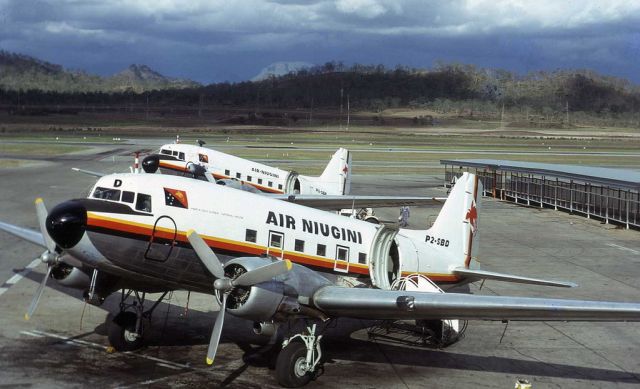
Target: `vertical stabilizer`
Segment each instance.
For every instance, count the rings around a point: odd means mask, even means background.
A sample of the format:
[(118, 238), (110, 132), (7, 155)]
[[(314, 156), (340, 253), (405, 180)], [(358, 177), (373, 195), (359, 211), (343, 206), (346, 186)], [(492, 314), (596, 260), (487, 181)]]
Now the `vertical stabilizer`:
[(476, 249), (473, 244), (474, 239), (477, 235), (478, 229), (478, 210), (482, 193), (482, 185), (476, 175), (465, 172), (457, 181), (432, 227), (427, 232), (429, 236), (447, 240), (448, 249), (456, 258), (455, 262), (462, 264), (468, 268), (471, 263), (472, 258), (476, 256)]
[(339, 148), (334, 154), (322, 173), (319, 177), (303, 177), (312, 186), (319, 189), (324, 193), (330, 195), (344, 195), (349, 193), (351, 188), (351, 154), (346, 148)]

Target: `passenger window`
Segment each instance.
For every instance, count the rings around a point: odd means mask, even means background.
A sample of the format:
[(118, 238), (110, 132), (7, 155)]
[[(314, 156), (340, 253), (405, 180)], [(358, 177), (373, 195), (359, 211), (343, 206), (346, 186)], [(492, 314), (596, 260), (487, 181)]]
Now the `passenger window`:
[(260, 178), (258, 178), (258, 184), (262, 184), (262, 179)]
[(282, 184), (278, 184), (278, 189), (281, 190), (282, 190), (283, 187)]
[(273, 185), (272, 181), (268, 181), (268, 186), (270, 187), (274, 186)]
[(365, 253), (361, 253), (360, 251), (358, 258), (358, 262), (361, 264), (366, 264), (367, 256), (367, 254)]
[(250, 181), (248, 182), (252, 181), (252, 176), (247, 176), (247, 181)]
[(199, 156), (199, 161), (203, 163), (208, 163), (209, 161), (208, 156), (205, 154), (198, 154)]
[(348, 249), (343, 247), (338, 246), (337, 248), (337, 252), (336, 259), (339, 260), (344, 261), (348, 261)]
[(274, 233), (272, 235), (271, 233), (271, 238), (270, 247), (278, 248), (282, 248), (282, 235)]
[(295, 251), (302, 252), (304, 252), (304, 243), (306, 243), (302, 240), (296, 239), (295, 242)]
[(230, 170), (225, 170), (225, 174), (226, 176), (230, 176)]
[(135, 194), (134, 192), (124, 191), (122, 193), (122, 199), (121, 197), (122, 202), (133, 203), (134, 201)]
[(236, 177), (237, 179), (241, 179), (241, 173), (236, 173)]
[(256, 230), (246, 229), (246, 234), (245, 239), (246, 241), (255, 243), (257, 239), (257, 232)]
[(326, 246), (322, 244), (318, 244), (317, 247), (317, 255), (320, 256), (326, 256)]
[(151, 196), (146, 194), (139, 193), (137, 197), (136, 205), (136, 209), (140, 211), (147, 212), (151, 212), (152, 208), (151, 201)]
[(97, 187), (94, 192), (93, 197), (95, 198), (115, 201), (119, 201), (120, 199), (120, 190), (107, 188)]
[(180, 152), (178, 158), (178, 159), (183, 161), (185, 160), (185, 156), (184, 152)]

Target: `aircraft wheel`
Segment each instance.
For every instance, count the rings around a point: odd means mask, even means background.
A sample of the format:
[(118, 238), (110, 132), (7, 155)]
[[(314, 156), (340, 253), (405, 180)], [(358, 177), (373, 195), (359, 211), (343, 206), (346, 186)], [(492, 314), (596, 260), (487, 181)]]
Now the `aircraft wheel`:
[(312, 378), (312, 373), (306, 371), (306, 356), (307, 350), (305, 345), (301, 342), (294, 341), (288, 344), (279, 354), (276, 363), (276, 376), (278, 383), (284, 387), (292, 388), (301, 387), (307, 384)]
[(142, 347), (143, 341), (142, 336), (137, 334), (135, 331), (137, 317), (135, 313), (131, 312), (121, 312), (110, 322), (108, 324), (108, 338), (111, 345), (118, 351), (132, 351)]

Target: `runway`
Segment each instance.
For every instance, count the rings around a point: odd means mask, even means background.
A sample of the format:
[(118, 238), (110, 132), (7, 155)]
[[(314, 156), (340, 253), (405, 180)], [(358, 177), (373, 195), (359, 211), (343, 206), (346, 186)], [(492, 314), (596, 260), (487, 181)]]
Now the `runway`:
[[(116, 312), (120, 296), (112, 295), (102, 307), (85, 306), (77, 290), (63, 288), (50, 281), (35, 315), (28, 323), (22, 318), (46, 269), (33, 260), (44, 250), (0, 231), (0, 384), (8, 386), (59, 387), (178, 387), (201, 386), (238, 388), (277, 387), (272, 369), (273, 355), (256, 354), (267, 339), (252, 334), (252, 323), (227, 315), (216, 365), (208, 368), (204, 362), (207, 345), (218, 307), (211, 296), (191, 294), (187, 307), (187, 293), (177, 292), (157, 308), (143, 349), (132, 353), (109, 353), (104, 322), (109, 312)], [(530, 380), (534, 388), (551, 387), (566, 388), (637, 387), (640, 383), (640, 323), (575, 323), (553, 322), (471, 322), (463, 340), (445, 349), (410, 347), (368, 341), (363, 329), (372, 323), (343, 319), (323, 337), (323, 351), (327, 356), (324, 375), (307, 387), (463, 388), (472, 387), (511, 388), (519, 377)], [(526, 276), (577, 282), (578, 288), (564, 289), (489, 281), (472, 287), (473, 293), (636, 302), (640, 300), (640, 232), (621, 229), (592, 220), (546, 209), (528, 208), (484, 198), (479, 214), (480, 261), (485, 269)], [(71, 158), (52, 158), (49, 165), (1, 170), (0, 220), (37, 230), (33, 199), (43, 197), (49, 208), (69, 198), (84, 197), (96, 178), (71, 171), (71, 166), (96, 171), (126, 171), (132, 160), (123, 155), (139, 145), (100, 146), (99, 154), (78, 154)], [(413, 175), (359, 176), (355, 167), (353, 189), (355, 194), (445, 195), (437, 177)], [(426, 228), (435, 218), (437, 209), (411, 209), (410, 228)], [(397, 209), (377, 211), (385, 221), (397, 218)]]

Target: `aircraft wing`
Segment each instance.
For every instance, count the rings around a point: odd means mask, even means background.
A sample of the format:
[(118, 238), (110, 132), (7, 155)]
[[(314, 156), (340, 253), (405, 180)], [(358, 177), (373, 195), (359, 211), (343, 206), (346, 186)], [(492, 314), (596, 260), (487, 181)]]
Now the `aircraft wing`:
[(86, 174), (97, 177), (102, 177), (106, 175), (107, 174), (103, 173), (87, 170), (73, 167), (72, 170)]
[(2, 230), (20, 238), (27, 241), (46, 248), (45, 242), (41, 232), (32, 230), (27, 228), (19, 227), (8, 223), (0, 222), (0, 230)]
[(453, 268), (453, 274), (461, 275), (467, 278), (478, 279), (488, 279), (509, 282), (531, 284), (560, 287), (576, 287), (577, 284), (569, 282), (555, 281), (533, 278), (519, 276), (493, 272), (481, 270), (477, 270), (465, 268)]
[(640, 304), (616, 302), (537, 298), (502, 296), (491, 296), (449, 293), (437, 293), (387, 290), (363, 288), (349, 288), (334, 286), (324, 286), (314, 293), (312, 301), (316, 308), (331, 316), (367, 319), (434, 319), (501, 320), (555, 321), (640, 321)]
[(266, 196), (302, 205), (325, 210), (336, 210), (353, 208), (357, 209), (370, 207), (374, 208), (383, 207), (410, 206), (441, 206), (447, 198), (425, 197), (380, 196), (354, 195), (301, 195), (274, 194)]

